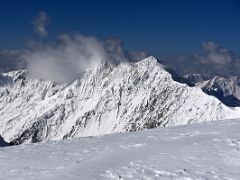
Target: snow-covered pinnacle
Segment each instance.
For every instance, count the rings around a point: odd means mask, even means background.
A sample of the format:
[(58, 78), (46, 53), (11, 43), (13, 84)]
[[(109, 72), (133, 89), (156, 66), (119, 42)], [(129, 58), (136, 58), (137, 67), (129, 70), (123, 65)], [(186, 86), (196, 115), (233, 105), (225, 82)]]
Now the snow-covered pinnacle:
[(20, 71), (7, 73), (2, 75), (4, 82), (0, 87), (0, 132), (7, 141), (12, 141), (12, 144), (17, 144), (25, 142), (37, 142), (49, 140), (58, 140), (63, 138), (89, 136), (97, 135), (116, 132), (135, 131), (150, 128), (169, 126), (215, 120), (227, 118), (233, 118), (240, 117), (240, 113), (238, 109), (230, 109), (223, 104), (217, 99), (202, 92), (201, 88), (195, 87), (191, 87), (174, 81), (172, 77), (154, 57), (150, 57), (136, 63), (128, 63), (126, 62), (115, 65), (106, 62), (101, 64), (97, 69), (89, 70), (71, 84), (57, 84), (52, 82), (29, 78), (26, 71)]

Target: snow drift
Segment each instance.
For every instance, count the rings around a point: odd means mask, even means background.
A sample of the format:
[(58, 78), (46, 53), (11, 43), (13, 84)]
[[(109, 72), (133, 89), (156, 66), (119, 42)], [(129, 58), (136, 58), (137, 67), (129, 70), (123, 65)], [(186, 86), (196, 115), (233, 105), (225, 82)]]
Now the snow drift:
[(25, 144), (13, 147), (0, 148), (1, 155), (0, 162), (1, 166), (0, 171), (0, 179), (17, 180), (21, 179), (28, 180), (34, 179), (39, 180), (45, 179), (52, 180), (67, 180), (65, 179), (77, 180), (81, 179), (88, 180), (117, 180), (121, 179), (128, 180), (136, 179), (159, 180), (217, 180), (238, 180), (240, 176), (239, 166), (240, 168), (240, 143), (239, 136), (240, 120), (227, 120), (213, 123), (207, 123), (195, 125), (190, 125), (130, 133), (113, 134), (99, 137), (87, 138), (79, 138), (68, 140), (35, 144)]

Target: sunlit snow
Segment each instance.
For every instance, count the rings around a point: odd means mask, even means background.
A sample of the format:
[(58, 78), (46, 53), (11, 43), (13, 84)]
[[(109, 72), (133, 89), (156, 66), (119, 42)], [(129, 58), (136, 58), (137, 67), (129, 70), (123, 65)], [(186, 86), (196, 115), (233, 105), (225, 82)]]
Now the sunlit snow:
[(82, 138), (64, 141), (35, 144), (22, 145), (11, 147), (0, 148), (0, 179), (57, 179), (85, 179), (165, 179), (174, 179), (189, 180), (194, 179), (203, 180), (210, 179), (217, 180), (221, 179), (226, 180), (235, 179), (239, 179), (240, 175), (240, 136), (239, 132), (240, 126), (240, 120), (227, 120), (203, 124), (189, 125), (165, 128), (129, 133), (121, 133), (103, 136)]

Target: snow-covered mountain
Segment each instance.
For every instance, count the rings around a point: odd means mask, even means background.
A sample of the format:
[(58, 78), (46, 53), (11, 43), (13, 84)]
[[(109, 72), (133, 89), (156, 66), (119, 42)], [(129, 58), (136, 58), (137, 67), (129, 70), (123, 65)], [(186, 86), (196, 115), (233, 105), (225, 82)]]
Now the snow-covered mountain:
[(0, 133), (6, 141), (12, 144), (18, 144), (30, 142), (37, 142), (51, 140), (59, 140), (65, 138), (74, 137), (91, 136), (116, 132), (135, 131), (161, 126), (162, 127), (216, 120), (230, 118), (236, 118), (240, 117), (240, 112), (238, 108), (230, 108), (226, 106), (214, 97), (206, 94), (198, 87), (189, 87), (188, 85), (174, 81), (172, 77), (158, 61), (154, 57), (150, 57), (135, 63), (129, 63), (125, 62), (117, 65), (105, 62), (101, 63), (98, 67), (87, 71), (70, 84), (58, 84), (53, 82), (29, 78), (27, 71), (16, 71), (2, 74), (0, 86)]
[(205, 92), (210, 95), (214, 95), (216, 97), (224, 103), (229, 106), (240, 106), (240, 77), (236, 76), (225, 77), (215, 76), (212, 78), (208, 78), (200, 74), (193, 74), (191, 75), (189, 74), (184, 76), (188, 81), (200, 87)]

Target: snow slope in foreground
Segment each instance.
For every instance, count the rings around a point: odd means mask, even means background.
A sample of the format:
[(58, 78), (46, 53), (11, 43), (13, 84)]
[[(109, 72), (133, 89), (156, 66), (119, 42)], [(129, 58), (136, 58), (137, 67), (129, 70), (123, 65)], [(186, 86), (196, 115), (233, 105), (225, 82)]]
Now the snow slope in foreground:
[(210, 179), (239, 179), (240, 175), (240, 135), (239, 131), (240, 127), (240, 120), (228, 120), (202, 124), (190, 125), (150, 130), (140, 132), (116, 134), (102, 136), (89, 138), (82, 138), (57, 142), (44, 143), (38, 144), (26, 144), (13, 147), (0, 148), (0, 179), (78, 179), (146, 179)]

